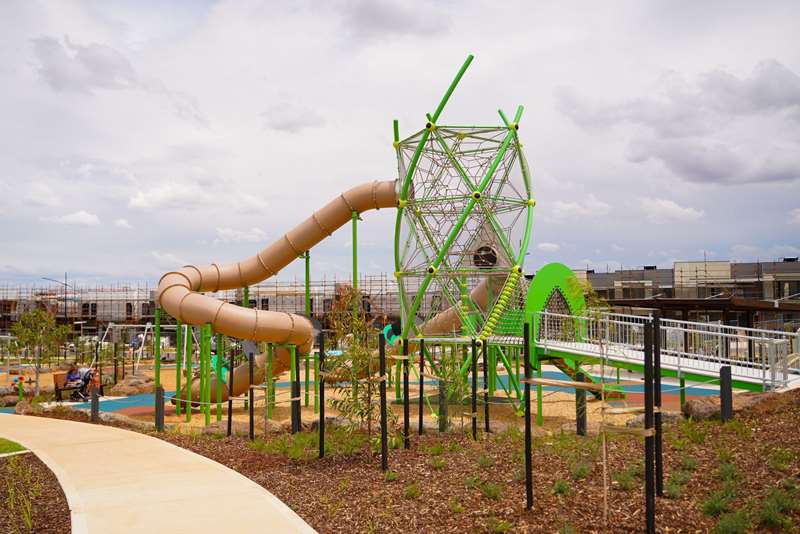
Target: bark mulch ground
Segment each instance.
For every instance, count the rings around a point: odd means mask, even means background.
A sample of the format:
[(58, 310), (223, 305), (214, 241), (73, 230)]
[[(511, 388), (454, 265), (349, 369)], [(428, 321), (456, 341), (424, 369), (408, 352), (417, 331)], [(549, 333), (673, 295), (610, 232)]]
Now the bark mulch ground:
[(57, 479), (50, 469), (33, 454), (24, 454), (0, 458), (0, 532), (7, 533), (71, 533), (71, 521), (69, 508), (65, 496)]
[[(380, 458), (361, 436), (338, 430), (325, 435), (331, 453), (323, 460), (316, 459), (316, 435), (280, 436), (252, 443), (244, 439), (167, 433), (156, 436), (213, 459), (249, 477), (279, 497), (320, 532), (641, 532), (644, 528), (643, 440), (628, 436), (611, 438), (607, 447), (608, 492), (607, 523), (604, 518), (602, 445), (600, 436), (579, 437), (568, 431), (535, 437), (533, 459), (535, 504), (532, 511), (525, 511), (522, 432), (514, 429), (481, 436), (477, 442), (459, 432), (443, 435), (432, 433), (413, 439), (411, 450), (391, 449), (389, 461), (392, 475), (380, 471)], [(664, 448), (665, 496), (657, 499), (657, 527), (660, 532), (799, 532), (800, 521), (800, 390), (773, 398), (737, 415), (735, 422), (682, 422), (665, 425)]]

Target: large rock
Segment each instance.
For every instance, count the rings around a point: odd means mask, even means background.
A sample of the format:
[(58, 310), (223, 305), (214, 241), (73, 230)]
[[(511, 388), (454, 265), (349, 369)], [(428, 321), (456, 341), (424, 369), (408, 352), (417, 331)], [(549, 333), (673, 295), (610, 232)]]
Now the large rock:
[(143, 375), (130, 375), (106, 391), (107, 395), (114, 396), (129, 396), (144, 393), (152, 393), (155, 389), (155, 384), (153, 378)]
[[(663, 424), (670, 423), (674, 423), (682, 419), (682, 416), (680, 412), (662, 412), (661, 418)], [(644, 423), (644, 414), (639, 414), (627, 421), (626, 424), (627, 427), (635, 428), (639, 428), (643, 427)]]
[(26, 400), (17, 403), (15, 409), (15, 413), (21, 415), (35, 415), (42, 414), (44, 410), (39, 404), (33, 404)]
[[(711, 418), (720, 418), (720, 396), (708, 396), (689, 400), (684, 404), (683, 413), (694, 420), (703, 420)], [(775, 398), (781, 394), (774, 392), (768, 392), (764, 393), (742, 393), (733, 396), (733, 412), (737, 413), (757, 405), (765, 401)]]
[(6, 407), (15, 406), (18, 402), (18, 395), (5, 395), (0, 398), (0, 407)]

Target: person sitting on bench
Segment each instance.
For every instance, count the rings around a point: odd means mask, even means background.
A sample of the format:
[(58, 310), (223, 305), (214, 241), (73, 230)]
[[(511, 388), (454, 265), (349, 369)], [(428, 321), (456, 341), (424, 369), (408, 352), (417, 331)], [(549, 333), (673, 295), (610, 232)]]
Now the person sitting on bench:
[(70, 367), (66, 377), (64, 386), (67, 387), (79, 386), (82, 381), (82, 375), (74, 362)]

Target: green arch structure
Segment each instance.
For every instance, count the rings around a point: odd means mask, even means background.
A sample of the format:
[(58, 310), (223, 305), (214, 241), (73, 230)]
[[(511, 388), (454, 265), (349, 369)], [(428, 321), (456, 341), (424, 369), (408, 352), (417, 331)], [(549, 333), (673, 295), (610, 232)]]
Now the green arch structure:
[(548, 301), (555, 290), (559, 290), (566, 300), (571, 315), (582, 316), (586, 308), (585, 300), (577, 279), (572, 270), (563, 264), (559, 263), (550, 263), (539, 269), (528, 288), (525, 311), (525, 321), (535, 326), (532, 335), (535, 340), (538, 336), (538, 324), (534, 319), (535, 313), (544, 311)]

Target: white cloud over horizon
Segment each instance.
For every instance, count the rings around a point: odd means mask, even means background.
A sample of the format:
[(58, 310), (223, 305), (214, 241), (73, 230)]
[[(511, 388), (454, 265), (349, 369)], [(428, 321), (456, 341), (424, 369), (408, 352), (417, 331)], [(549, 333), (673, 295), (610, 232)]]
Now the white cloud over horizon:
[[(768, 9), (754, 3), (661, 5), (624, 0), (615, 6), (531, 3), (518, 0), (503, 3), (345, 0), (332, 3), (265, 4), (256, 0), (142, 4), (118, 1), (81, 3), (12, 0), (0, 3), (0, 19), (7, 22), (0, 38), (0, 110), (8, 127), (0, 133), (0, 249), (13, 252), (1, 262), (0, 281), (34, 279), (68, 271), (86, 280), (157, 280), (162, 272), (184, 264), (235, 261), (251, 255), (355, 184), (398, 176), (391, 122), (397, 118), (403, 138), (422, 128), (468, 52), (476, 57), (445, 108), (440, 124), (499, 124), (498, 110), (526, 106), (519, 132), (532, 173), (532, 190), (537, 202), (526, 273), (553, 259), (575, 266), (635, 265), (698, 257), (698, 250), (717, 250), (717, 259), (771, 259), (796, 249), (800, 191), (800, 48), (797, 44), (798, 3), (777, 1)], [(394, 210), (365, 213), (358, 229), (362, 272), (392, 272)], [(312, 250), (312, 276), (347, 275), (349, 227)], [(302, 273), (300, 261), (282, 273), (289, 277)], [(91, 239), (76, 239), (77, 232), (91, 233)], [(60, 250), (56, 263), (49, 251)]]

